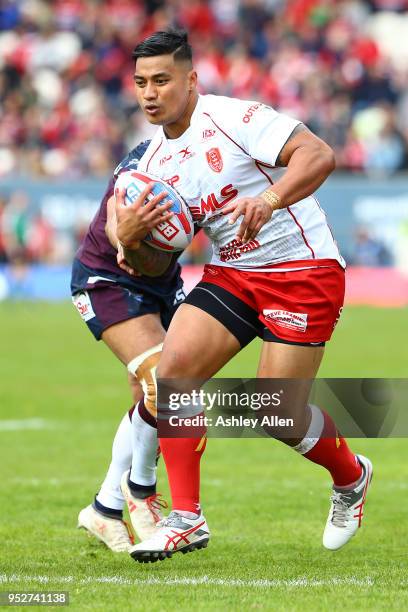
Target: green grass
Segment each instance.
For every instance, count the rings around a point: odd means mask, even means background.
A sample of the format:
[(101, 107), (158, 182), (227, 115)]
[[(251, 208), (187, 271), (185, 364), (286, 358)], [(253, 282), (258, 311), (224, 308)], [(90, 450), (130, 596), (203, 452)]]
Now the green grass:
[[(228, 610), (261, 609), (319, 610), (340, 609), (408, 609), (407, 546), (408, 465), (406, 440), (353, 440), (353, 448), (369, 455), (375, 465), (374, 483), (367, 507), (365, 528), (349, 546), (334, 554), (321, 548), (321, 534), (328, 508), (329, 483), (326, 472), (270, 439), (210, 440), (203, 464), (202, 497), (213, 538), (207, 550), (147, 566), (136, 564), (126, 555), (114, 555), (75, 529), (77, 512), (88, 503), (100, 483), (109, 458), (111, 439), (117, 424), (129, 404), (125, 371), (104, 346), (94, 342), (70, 304), (0, 304), (2, 350), (0, 354), (0, 420), (44, 418), (47, 429), (0, 432), (1, 485), (0, 490), (0, 590), (69, 590), (72, 609), (141, 610)], [(321, 376), (364, 376), (407, 377), (408, 373), (406, 338), (400, 338), (406, 328), (407, 310), (348, 308), (344, 314), (321, 370)], [(255, 374), (258, 348), (255, 342), (224, 369), (224, 376), (250, 376)], [(165, 472), (160, 466), (160, 488), (167, 494)]]

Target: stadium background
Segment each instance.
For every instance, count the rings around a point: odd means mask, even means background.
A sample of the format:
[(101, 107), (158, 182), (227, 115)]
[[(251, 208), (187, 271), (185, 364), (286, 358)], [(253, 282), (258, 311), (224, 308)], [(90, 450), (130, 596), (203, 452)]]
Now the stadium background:
[[(201, 91), (263, 101), (303, 120), (311, 129), (329, 143), (336, 152), (338, 173), (321, 189), (321, 197), (347, 263), (361, 266), (397, 268), (376, 278), (388, 288), (389, 304), (400, 305), (408, 301), (408, 225), (408, 197), (405, 177), (397, 176), (408, 169), (408, 17), (406, 0), (346, 1), (282, 0), (226, 0), (222, 2), (198, 0), (113, 0), (105, 2), (78, 0), (4, 0), (0, 8), (0, 261), (11, 265), (4, 275), (0, 271), (0, 297), (60, 298), (67, 295), (67, 271), (54, 268), (68, 266), (98, 203), (109, 174), (128, 150), (153, 133), (136, 106), (133, 91), (131, 51), (138, 39), (172, 23), (189, 29)], [(185, 264), (208, 261), (209, 246), (201, 234), (184, 258)], [(33, 275), (25, 267), (26, 263), (53, 265), (51, 283), (48, 269), (36, 268)], [(367, 292), (366, 303), (374, 299), (366, 282), (364, 290), (350, 296), (355, 303)]]
[[(134, 102), (130, 52), (139, 38), (170, 24), (188, 28), (194, 49), (201, 91), (261, 100), (301, 119), (336, 150), (338, 170), (321, 190), (320, 196), (348, 264), (347, 306), (321, 369), (321, 375), (407, 377), (408, 230), (408, 0), (337, 1), (297, 0), (174, 0), (164, 1), (4, 0), (0, 4), (0, 373), (0, 456), (2, 469), (0, 536), (6, 551), (0, 558), (0, 589), (70, 589), (74, 608), (135, 609), (152, 609), (207, 609), (254, 607), (327, 609), (335, 596), (337, 605), (350, 606), (350, 592), (356, 609), (408, 608), (406, 588), (406, 536), (407, 470), (405, 440), (361, 441), (357, 447), (371, 456), (377, 468), (366, 531), (331, 563), (318, 542), (327, 509), (327, 477), (276, 445), (270, 446), (259, 440), (214, 440), (207, 453), (203, 474), (205, 504), (215, 537), (208, 551), (144, 569), (112, 556), (73, 531), (77, 511), (88, 503), (101, 478), (115, 427), (129, 400), (122, 368), (88, 333), (68, 301), (69, 264), (102, 195), (108, 176), (127, 150), (151, 134)], [(227, 376), (254, 376), (258, 347), (255, 342), (222, 372)], [(209, 259), (208, 245), (202, 236), (183, 257), (189, 286), (198, 275), (196, 266)], [(166, 493), (163, 465), (159, 476)]]

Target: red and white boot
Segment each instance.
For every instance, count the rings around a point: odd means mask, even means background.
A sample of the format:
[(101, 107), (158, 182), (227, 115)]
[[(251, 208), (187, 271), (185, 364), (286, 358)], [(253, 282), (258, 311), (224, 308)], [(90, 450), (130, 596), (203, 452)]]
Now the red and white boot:
[(330, 550), (336, 550), (342, 547), (354, 536), (361, 524), (363, 517), (363, 511), (367, 493), (373, 474), (373, 470), (371, 462), (366, 458), (360, 455), (357, 455), (358, 460), (363, 469), (363, 475), (354, 489), (346, 490), (333, 486), (333, 493), (331, 497), (331, 506), (323, 537), (323, 543), (324, 547)]
[(176, 552), (186, 553), (206, 547), (208, 543), (210, 535), (208, 526), (203, 515), (195, 519), (187, 518), (174, 511), (157, 525), (156, 532), (151, 538), (140, 543), (132, 547), (129, 552), (133, 559), (139, 562), (144, 563), (153, 562), (169, 558)]

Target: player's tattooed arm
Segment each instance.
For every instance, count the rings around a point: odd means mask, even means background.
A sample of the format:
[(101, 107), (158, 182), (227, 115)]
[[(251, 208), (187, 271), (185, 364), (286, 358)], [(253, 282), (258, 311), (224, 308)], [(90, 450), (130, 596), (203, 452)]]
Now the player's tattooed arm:
[(166, 196), (166, 192), (152, 198), (148, 204), (144, 205), (145, 200), (151, 189), (152, 185), (150, 183), (135, 202), (130, 206), (125, 206), (124, 192), (117, 192), (107, 201), (107, 221), (105, 227), (106, 234), (113, 247), (118, 250), (117, 259), (118, 265), (129, 274), (136, 275), (158, 276), (164, 273), (171, 261), (171, 254), (159, 251), (142, 242), (148, 232), (160, 222), (173, 216), (168, 212), (171, 202), (161, 203)]
[(139, 247), (136, 249), (123, 248), (123, 255), (126, 262), (130, 265), (133, 270), (137, 270), (138, 273), (147, 276), (154, 277), (162, 275), (168, 268), (172, 259), (172, 255), (149, 246), (148, 244), (141, 242)]

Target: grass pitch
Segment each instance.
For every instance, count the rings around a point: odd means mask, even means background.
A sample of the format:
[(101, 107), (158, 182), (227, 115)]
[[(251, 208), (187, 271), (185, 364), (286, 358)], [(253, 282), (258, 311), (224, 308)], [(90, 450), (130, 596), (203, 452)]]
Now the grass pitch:
[[(408, 609), (407, 548), (408, 465), (406, 440), (352, 440), (353, 448), (368, 455), (374, 463), (374, 479), (367, 506), (365, 525), (354, 541), (336, 554), (322, 549), (321, 536), (328, 511), (329, 481), (326, 472), (272, 440), (210, 440), (203, 464), (203, 504), (213, 537), (208, 549), (147, 566), (136, 564), (125, 554), (116, 556), (75, 528), (78, 511), (89, 503), (97, 490), (108, 463), (112, 434), (129, 403), (125, 371), (104, 346), (96, 344), (70, 304), (2, 304), (0, 308), (2, 350), (0, 356), (0, 446), (1, 476), (0, 499), (0, 590), (69, 590), (72, 609), (139, 610), (199, 610), (288, 609), (292, 610), (367, 609)], [(323, 376), (367, 376), (406, 377), (408, 373), (406, 339), (406, 310), (347, 308), (319, 372)], [(255, 374), (258, 348), (255, 342), (224, 369), (224, 376), (250, 376)], [(160, 488), (168, 497), (164, 467), (160, 466)]]

